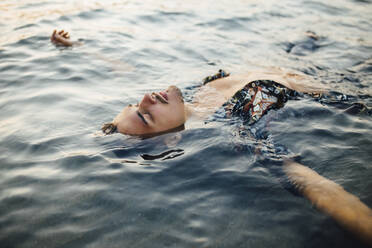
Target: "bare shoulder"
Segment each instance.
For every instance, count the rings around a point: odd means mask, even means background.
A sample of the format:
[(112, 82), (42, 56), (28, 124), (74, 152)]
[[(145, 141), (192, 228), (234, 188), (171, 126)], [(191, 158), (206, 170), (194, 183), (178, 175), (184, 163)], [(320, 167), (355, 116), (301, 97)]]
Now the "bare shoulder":
[(230, 97), (236, 92), (242, 88), (248, 83), (255, 80), (272, 80), (290, 89), (305, 93), (323, 93), (327, 92), (326, 87), (317, 82), (313, 80), (307, 75), (276, 67), (263, 68), (263, 69), (240, 74), (219, 79), (212, 82), (207, 85), (221, 92), (228, 97)]
[(316, 81), (310, 77), (304, 74), (299, 72), (295, 72), (291, 70), (278, 67), (269, 67), (267, 68), (263, 68), (262, 70), (258, 70), (254, 72), (250, 73), (250, 77), (258, 79), (266, 79), (275, 81), (290, 89), (305, 93), (323, 93), (327, 92), (327, 88), (323, 85)]

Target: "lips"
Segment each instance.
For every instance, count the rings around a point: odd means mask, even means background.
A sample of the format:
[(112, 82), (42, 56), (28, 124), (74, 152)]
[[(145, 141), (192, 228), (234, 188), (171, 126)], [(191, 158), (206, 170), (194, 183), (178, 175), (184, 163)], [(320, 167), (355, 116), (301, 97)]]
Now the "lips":
[(166, 93), (164, 92), (159, 92), (160, 95), (167, 101), (168, 101), (168, 97)]
[(155, 102), (156, 100), (156, 99), (160, 101), (161, 103), (168, 104), (168, 97), (166, 93), (162, 92), (156, 93), (154, 91), (151, 95), (151, 96)]

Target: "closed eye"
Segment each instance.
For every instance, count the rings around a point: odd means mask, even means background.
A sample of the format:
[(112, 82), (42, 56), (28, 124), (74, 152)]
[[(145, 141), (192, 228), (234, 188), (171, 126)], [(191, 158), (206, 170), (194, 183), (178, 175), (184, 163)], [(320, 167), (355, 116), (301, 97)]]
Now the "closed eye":
[(143, 115), (137, 110), (136, 112), (139, 117), (145, 125), (148, 125), (148, 123), (145, 119)]
[(153, 116), (150, 112), (145, 113), (151, 118), (152, 122), (155, 122)]

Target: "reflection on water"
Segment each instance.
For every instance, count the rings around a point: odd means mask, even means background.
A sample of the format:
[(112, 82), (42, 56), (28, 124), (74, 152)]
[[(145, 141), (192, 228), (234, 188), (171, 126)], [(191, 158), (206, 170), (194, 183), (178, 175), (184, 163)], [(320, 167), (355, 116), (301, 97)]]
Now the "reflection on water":
[[(118, 134), (104, 137), (99, 131), (102, 124), (111, 120), (124, 105), (137, 102), (144, 93), (163, 89), (173, 83), (182, 88), (188, 100), (204, 77), (224, 68), (235, 74), (259, 68), (282, 67), (307, 74), (314, 81), (334, 90), (357, 97), (359, 101), (371, 107), (372, 49), (370, 1), (338, 0), (326, 3), (321, 1), (169, 1), (0, 1), (0, 86), (0, 247), (7, 247), (232, 247), (363, 247), (360, 243), (341, 229), (328, 217), (318, 212), (304, 199), (289, 192), (275, 156), (281, 149), (297, 155), (302, 162), (324, 176), (337, 182), (372, 207), (371, 182), (371, 117), (367, 114), (349, 116), (336, 108), (306, 99), (291, 101), (284, 108), (266, 116), (271, 121), (258, 123), (255, 128), (270, 140), (256, 140), (240, 134), (236, 124), (220, 120), (188, 123), (186, 130), (143, 140)], [(70, 30), (72, 39), (84, 42), (83, 46), (71, 48), (58, 48), (49, 43), (49, 36), (56, 27)], [(255, 154), (256, 146), (266, 147), (269, 158)], [(276, 150), (269, 145), (276, 144)]]

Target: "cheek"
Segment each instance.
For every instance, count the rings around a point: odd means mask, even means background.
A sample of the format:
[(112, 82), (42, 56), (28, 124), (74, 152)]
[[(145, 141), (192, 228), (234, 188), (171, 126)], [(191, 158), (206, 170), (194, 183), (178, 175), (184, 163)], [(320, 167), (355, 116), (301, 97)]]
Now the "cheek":
[(167, 109), (165, 113), (168, 117), (168, 122), (172, 122), (173, 125), (180, 125), (184, 123), (185, 119), (185, 115), (184, 106), (180, 104), (176, 105), (171, 108)]
[(178, 119), (184, 123), (186, 119), (185, 112), (185, 110), (184, 105), (180, 105), (177, 112)]
[(185, 118), (185, 107), (184, 103), (179, 103), (177, 106), (177, 111), (178, 115), (182, 118)]
[(156, 107), (152, 109), (157, 129), (160, 129), (164, 130), (176, 127), (184, 123), (185, 121), (184, 105), (181, 103), (177, 103), (177, 104), (173, 102), (174, 103), (172, 103), (168, 105), (163, 105), (153, 106)]

